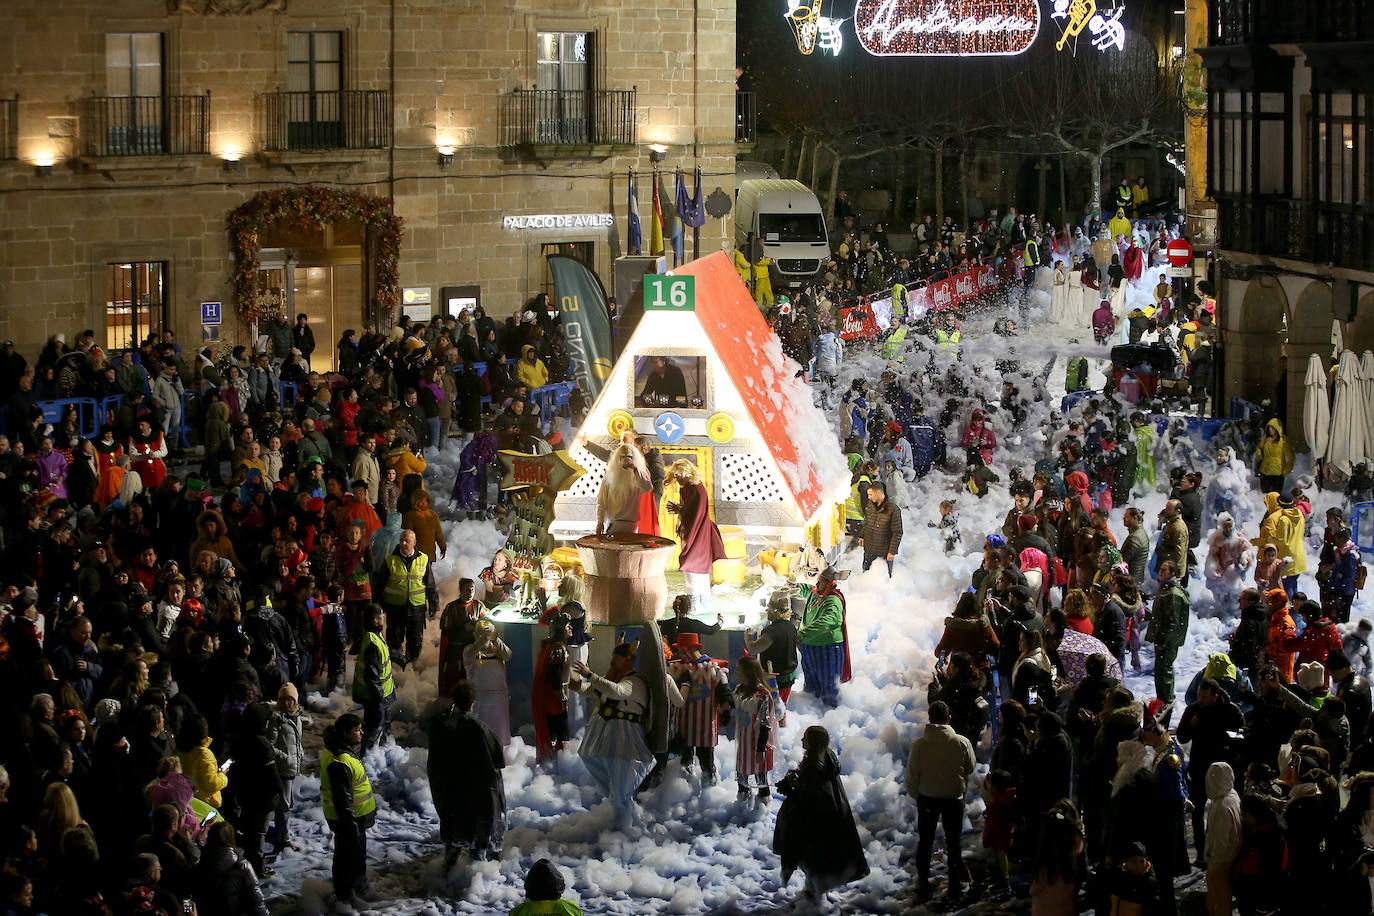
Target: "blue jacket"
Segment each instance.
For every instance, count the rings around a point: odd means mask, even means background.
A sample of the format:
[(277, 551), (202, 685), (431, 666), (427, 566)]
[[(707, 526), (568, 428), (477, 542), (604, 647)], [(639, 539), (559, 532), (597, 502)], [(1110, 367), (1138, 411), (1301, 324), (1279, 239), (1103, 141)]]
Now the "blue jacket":
[[(68, 641), (54, 650), (52, 659), (55, 671), (58, 676), (69, 683), (85, 707), (89, 709), (94, 699), (95, 687), (104, 672), (97, 649), (93, 641), (88, 641), (85, 646), (79, 648)], [(85, 671), (79, 670), (77, 664), (80, 660), (86, 662)]]
[(1344, 551), (1337, 550), (1336, 561), (1326, 587), (1335, 594), (1350, 596), (1355, 593), (1356, 577), (1361, 560), (1360, 550), (1352, 542), (1348, 542)]
[(946, 445), (943, 432), (931, 419), (923, 415), (919, 415), (912, 418), (909, 435), (913, 448), (913, 465), (919, 475), (924, 476), (935, 462), (941, 463), (945, 461)]

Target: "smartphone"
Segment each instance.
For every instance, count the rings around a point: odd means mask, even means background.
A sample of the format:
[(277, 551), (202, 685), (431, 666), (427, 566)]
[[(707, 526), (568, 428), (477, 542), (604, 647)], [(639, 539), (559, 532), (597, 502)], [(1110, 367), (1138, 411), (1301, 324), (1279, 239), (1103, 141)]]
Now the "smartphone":
[(190, 897), (182, 901), (182, 910), (183, 916), (190, 916), (190, 914), (194, 913), (194, 902)]
[(219, 772), (225, 772), (232, 766), (233, 762), (232, 758), (227, 758), (219, 767)]
[(1039, 702), (1038, 690), (1031, 688), (1028, 692), (1028, 704), (1033, 705)]

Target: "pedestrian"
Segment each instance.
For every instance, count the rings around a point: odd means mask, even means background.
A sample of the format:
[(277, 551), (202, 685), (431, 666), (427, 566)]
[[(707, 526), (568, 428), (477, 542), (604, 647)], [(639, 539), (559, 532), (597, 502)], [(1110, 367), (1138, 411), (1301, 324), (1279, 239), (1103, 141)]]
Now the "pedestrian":
[(305, 759), (302, 737), (303, 732), (297, 688), (288, 682), (280, 688), (275, 709), (269, 722), (268, 739), (274, 749), (277, 773), (282, 783), (282, 792), (278, 795), (274, 815), (274, 826), (267, 836), (278, 854), (288, 848), (296, 849), (300, 846), (290, 840), (289, 819), (294, 796), (293, 782), (304, 770)]
[(386, 583), (382, 591), (382, 603), (386, 610), (386, 643), (401, 664), (419, 657), (425, 620), (432, 618), (437, 608), (437, 590), (429, 557), (419, 550), (415, 531), (403, 529), (398, 546), (385, 559)]
[(773, 850), (780, 858), (784, 887), (799, 867), (805, 874), (804, 896), (813, 903), (820, 901), (828, 890), (863, 878), (869, 871), (853, 814), (841, 781), (839, 759), (830, 746), (830, 735), (822, 726), (809, 726), (803, 734), (803, 761), (777, 784), (778, 792), (784, 796), (774, 831)]
[(472, 681), (461, 681), (453, 688), (453, 705), (429, 715), (424, 726), (431, 740), (427, 768), (436, 811), (440, 820), (440, 835), (445, 847), (445, 870), (452, 868), (461, 849), (469, 851), (474, 859), (498, 859), (500, 855), (506, 804), (502, 774), (505, 764), (502, 747), (495, 733), (473, 713), (478, 690)]
[(1159, 564), (1158, 571), (1160, 586), (1152, 607), (1149, 625), (1145, 639), (1155, 645), (1154, 680), (1156, 697), (1167, 704), (1174, 700), (1174, 664), (1178, 651), (1186, 640), (1190, 616), (1190, 599), (1177, 574), (1174, 561), (1164, 560)]
[(1294, 452), (1292, 447), (1284, 433), (1283, 425), (1279, 418), (1273, 417), (1266, 423), (1262, 438), (1256, 450), (1255, 458), (1261, 491), (1266, 494), (1273, 493), (1287, 493), (1283, 486), (1286, 476), (1292, 471), (1294, 464)]
[(1293, 647), (1297, 637), (1297, 629), (1290, 611), (1287, 593), (1282, 589), (1272, 589), (1265, 593), (1264, 598), (1269, 614), (1266, 653), (1266, 660), (1276, 667), (1280, 676), (1286, 684), (1294, 681), (1296, 653)]
[(356, 894), (366, 894), (368, 883), (366, 875), (366, 832), (375, 822), (377, 805), (372, 786), (365, 772), (359, 756), (364, 736), (364, 722), (355, 715), (345, 712), (325, 734), (325, 745), (321, 757), (321, 796), (324, 816), (333, 836), (334, 844), (332, 879), (336, 900), (342, 904), (351, 904)]
[(526, 900), (511, 910), (508, 916), (582, 916), (583, 911), (577, 904), (561, 898), (566, 886), (561, 871), (548, 858), (541, 858), (534, 863), (526, 874), (524, 885)]
[(352, 694), (353, 699), (362, 705), (364, 730), (359, 742), (363, 753), (380, 743), (388, 733), (390, 712), (395, 702), (395, 684), (393, 679), (390, 649), (381, 635), (384, 623), (384, 610), (374, 603), (364, 608), (364, 622), (365, 632), (360, 651), (355, 664)]
[(888, 499), (886, 486), (881, 481), (871, 481), (867, 490), (868, 502), (861, 534), (858, 543), (864, 550), (863, 570), (867, 571), (875, 560), (884, 559), (890, 579), (894, 560), (902, 538), (902, 512)]
[(967, 880), (962, 861), (961, 839), (964, 814), (963, 798), (976, 763), (973, 747), (967, 738), (957, 733), (950, 724), (950, 709), (944, 702), (936, 700), (928, 709), (929, 722), (920, 738), (913, 742), (908, 759), (905, 781), (906, 792), (917, 804), (919, 841), (917, 851), (918, 899), (924, 901), (931, 896), (930, 869), (937, 825), (943, 825), (947, 851), (948, 883), (947, 895), (950, 901), (958, 901)]
[(669, 666), (669, 675), (677, 684), (684, 703), (674, 709), (674, 730), (683, 745), (681, 763), (684, 773), (691, 773), (694, 759), (702, 765), (701, 784), (703, 788), (715, 785), (718, 777), (714, 753), (719, 741), (719, 721), (722, 709), (729, 706), (728, 671), (703, 652), (698, 633), (680, 632), (673, 646), (676, 656)]
[(1214, 761), (1208, 767), (1205, 778), (1206, 798), (1206, 822), (1205, 845), (1200, 854), (1205, 864), (1208, 916), (1231, 916), (1233, 905), (1231, 878), (1233, 865), (1241, 844), (1242, 834), (1241, 799), (1234, 789), (1234, 774), (1230, 765), (1223, 761)]
[(738, 661), (736, 669), (738, 684), (735, 693), (734, 705), (736, 724), (736, 778), (738, 786), (737, 800), (742, 803), (748, 803), (751, 793), (750, 784), (751, 776), (757, 784), (756, 805), (765, 809), (771, 797), (769, 778), (773, 766), (778, 728), (777, 711), (773, 695), (766, 682), (764, 669), (757, 658), (747, 654)]

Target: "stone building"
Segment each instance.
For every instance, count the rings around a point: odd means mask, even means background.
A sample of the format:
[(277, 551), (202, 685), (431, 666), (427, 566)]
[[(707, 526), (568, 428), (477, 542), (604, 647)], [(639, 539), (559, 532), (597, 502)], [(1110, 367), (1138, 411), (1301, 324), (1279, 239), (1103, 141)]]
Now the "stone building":
[(1218, 314), (1223, 336), (1223, 393), (1255, 400), (1274, 396), (1286, 364), (1286, 428), (1296, 443), (1302, 443), (1303, 386), (1309, 355), (1318, 352), (1329, 368), (1336, 334), (1356, 354), (1374, 347), (1374, 217), (1369, 209), (1374, 171), (1374, 20), (1356, 3), (1295, 4), (1278, 0), (1222, 0), (1211, 5), (1207, 47), (1200, 49), (1207, 78), (1207, 192), (1217, 205)]
[[(735, 7), (731, 0), (675, 0), (640, 6), (612, 0), (480, 3), (460, 0), (8, 0), (0, 41), (0, 209), (0, 336), (33, 353), (50, 334), (92, 328), (103, 346), (122, 347), (153, 329), (170, 328), (184, 345), (203, 340), (202, 302), (221, 302), (220, 340), (247, 344), (254, 335), (253, 312), (308, 313), (321, 356), (332, 353), (340, 332), (376, 317), (389, 326), (404, 301), (416, 316), (476, 299), (494, 316), (512, 315), (535, 292), (551, 290), (544, 253), (573, 253), (608, 280), (614, 259), (626, 253), (628, 173), (634, 169), (647, 244), (654, 164), (671, 195), (675, 169), (702, 169), (704, 192), (732, 187), (735, 137)], [(727, 245), (732, 233), (727, 218), (687, 232), (687, 257)], [(392, 213), (404, 223), (396, 253)], [(236, 209), (242, 220), (232, 238), (227, 223)]]

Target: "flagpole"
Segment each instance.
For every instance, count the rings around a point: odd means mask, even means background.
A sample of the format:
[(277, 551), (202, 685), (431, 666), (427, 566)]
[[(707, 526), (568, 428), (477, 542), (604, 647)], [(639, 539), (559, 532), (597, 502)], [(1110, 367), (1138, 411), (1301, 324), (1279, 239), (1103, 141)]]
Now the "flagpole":
[[(700, 258), (700, 225), (693, 225), (693, 259)], [(695, 192), (696, 196), (695, 200), (700, 198), (701, 175), (700, 166), (695, 169)]]

